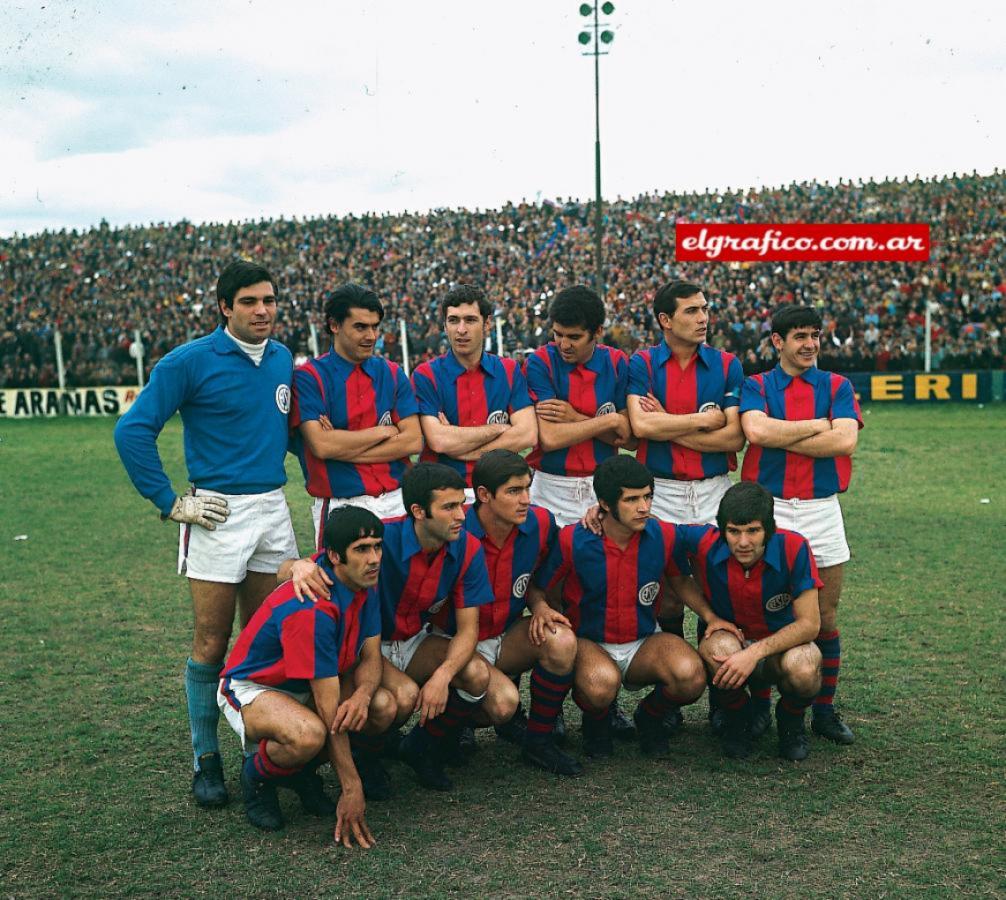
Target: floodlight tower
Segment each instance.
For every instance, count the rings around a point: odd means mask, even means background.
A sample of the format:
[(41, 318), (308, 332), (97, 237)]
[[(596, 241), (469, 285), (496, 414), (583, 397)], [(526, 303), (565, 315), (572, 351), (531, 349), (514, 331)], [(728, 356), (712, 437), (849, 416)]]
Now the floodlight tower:
[(600, 12), (609, 17), (615, 10), (614, 4), (607, 1), (600, 4), (582, 3), (579, 7), (580, 14), (585, 17), (593, 16), (592, 30), (581, 31), (578, 36), (579, 44), (586, 46), (593, 43), (593, 49), (582, 53), (583, 56), (594, 56), (595, 108), (595, 224), (594, 228), (595, 244), (595, 289), (603, 301), (605, 297), (605, 285), (603, 269), (603, 251), (602, 247), (603, 231), (601, 183), (601, 163), (599, 109), (599, 55), (607, 55), (607, 51), (601, 50), (601, 45), (610, 45), (615, 36), (613, 32), (604, 28), (599, 18)]

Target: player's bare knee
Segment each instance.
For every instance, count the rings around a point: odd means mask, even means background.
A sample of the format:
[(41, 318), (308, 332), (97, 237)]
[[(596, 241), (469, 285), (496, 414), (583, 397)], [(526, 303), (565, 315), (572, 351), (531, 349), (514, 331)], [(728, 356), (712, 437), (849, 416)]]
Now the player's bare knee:
[(419, 686), (410, 680), (402, 680), (395, 688), (393, 693), (396, 707), (395, 720), (400, 723), (409, 717), (415, 708), (419, 694)]
[(318, 716), (312, 714), (299, 716), (285, 721), (278, 731), (276, 738), (300, 764), (312, 758), (322, 749), (327, 739), (327, 730), (324, 724)]
[(222, 663), (225, 657), (231, 634), (230, 629), (224, 630), (204, 628), (196, 630), (193, 636), (192, 653), (193, 660), (199, 663), (212, 665)]
[(706, 684), (706, 673), (703, 661), (696, 652), (688, 648), (688, 652), (675, 653), (669, 660), (669, 673), (668, 686), (679, 696), (693, 700), (701, 696)]
[(477, 652), (459, 672), (452, 683), (457, 688), (477, 697), (485, 694), (488, 689), (490, 677), (489, 667), (481, 656)]
[(720, 665), (713, 657), (725, 657), (742, 650), (741, 642), (733, 634), (723, 631), (715, 631), (704, 638), (699, 647), (698, 651), (707, 667), (713, 672), (717, 671)]
[(548, 670), (557, 674), (565, 674), (571, 671), (575, 662), (577, 650), (577, 640), (572, 630), (564, 626), (558, 626), (555, 633), (549, 633), (541, 649), (541, 663)]
[(502, 724), (510, 720), (516, 711), (519, 700), (519, 694), (515, 685), (508, 679), (501, 679), (492, 684), (492, 689), (488, 691), (482, 705), (486, 716), (493, 725)]
[(397, 716), (398, 708), (395, 698), (387, 689), (379, 687), (375, 692), (370, 703), (368, 714), (368, 721), (378, 733), (388, 729)]
[(780, 662), (782, 687), (789, 692), (801, 697), (813, 697), (819, 692), (821, 684), (821, 663), (822, 659), (820, 651), (813, 643), (790, 649)]
[(614, 699), (620, 686), (620, 675), (617, 668), (613, 667), (593, 667), (588, 670), (577, 673), (576, 680), (577, 691), (588, 704), (595, 708), (607, 707)]

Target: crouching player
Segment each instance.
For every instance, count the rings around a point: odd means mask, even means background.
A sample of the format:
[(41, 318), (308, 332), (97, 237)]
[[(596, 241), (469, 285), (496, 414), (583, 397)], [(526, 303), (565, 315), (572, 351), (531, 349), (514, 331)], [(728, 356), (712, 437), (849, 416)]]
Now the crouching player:
[(694, 525), (679, 526), (679, 539), (686, 548), (705, 599), (695, 597), (694, 582), (686, 588), (685, 601), (704, 618), (711, 613), (738, 625), (746, 639), (724, 630), (708, 631), (698, 648), (718, 690), (725, 721), (720, 737), (725, 756), (736, 758), (748, 757), (752, 748), (752, 706), (746, 688), (777, 684), (781, 695), (776, 707), (780, 757), (802, 761), (810, 750), (804, 726), (804, 713), (820, 690), (822, 655), (814, 641), (820, 626), (818, 591), (822, 585), (807, 540), (795, 532), (775, 529), (772, 495), (755, 482), (743, 482), (730, 488), (722, 498), (717, 518), (719, 527)]
[[(323, 532), (325, 551), (318, 564), (331, 580), (330, 599), (298, 600), (292, 580), (270, 594), (240, 635), (225, 666), (217, 698), (221, 710), (243, 742), (247, 754), (240, 778), (247, 817), (251, 824), (263, 830), (278, 830), (284, 825), (275, 788), (286, 786), (297, 793), (306, 811), (316, 815), (336, 815), (335, 840), (350, 848), (354, 840), (366, 849), (375, 843), (364, 818), (365, 806), (363, 786), (352, 756), (348, 732), (383, 732), (396, 716), (395, 698), (381, 687), (380, 612), (376, 589), (382, 552), (383, 524), (370, 511), (347, 506), (332, 513)], [(342, 793), (337, 807), (325, 796), (317, 766), (330, 760), (340, 781)]]
[[(701, 657), (680, 637), (657, 630), (655, 610), (667, 578), (675, 589), (688, 573), (688, 562), (673, 525), (650, 517), (654, 480), (648, 469), (627, 454), (607, 458), (596, 470), (592, 484), (604, 514), (601, 536), (578, 524), (562, 529), (553, 557), (535, 580), (536, 589), (543, 587), (547, 578), (550, 589), (562, 582), (562, 599), (567, 616), (578, 639), (573, 698), (583, 712), (583, 750), (591, 757), (607, 757), (613, 753), (608, 708), (622, 683), (631, 691), (652, 685), (654, 689), (639, 703), (634, 716), (642, 754), (655, 758), (668, 755), (668, 733), (662, 721), (671, 707), (691, 704), (704, 692), (705, 674)], [(736, 628), (714, 618), (707, 624), (711, 630)]]
[[(465, 531), (465, 481), (454, 469), (439, 463), (419, 463), (403, 475), (402, 492), (407, 517), (386, 521), (380, 588), (385, 685), (400, 699), (411, 693), (420, 715), (418, 724), (400, 741), (397, 757), (412, 767), (424, 787), (445, 792), (454, 786), (442, 768), (449, 749), (478, 707), (483, 706), (491, 722), (504, 722), (514, 714), (516, 698), (498, 697), (503, 707), (493, 707), (486, 695), (490, 668), (476, 651), (480, 605), (492, 602), (483, 550), (478, 540)], [(433, 635), (428, 626), (430, 618), (447, 605), (453, 609), (456, 625), (454, 636)]]
[[(520, 728), (510, 731), (496, 728), (502, 737), (521, 731), (522, 757), (526, 762), (547, 771), (573, 777), (583, 774), (580, 762), (560, 749), (552, 739), (555, 723), (572, 683), (577, 641), (566, 618), (548, 605), (540, 592), (526, 601), (531, 577), (548, 558), (560, 532), (550, 511), (530, 504), (531, 468), (518, 453), (502, 449), (489, 451), (476, 462), (471, 475), (477, 503), (466, 511), (466, 530), (481, 541), (495, 601), (480, 607), (477, 652), (489, 665), (488, 707), (503, 710), (517, 706), (517, 690), (510, 678), (530, 670), (530, 714)], [(523, 616), (526, 604), (533, 615)]]

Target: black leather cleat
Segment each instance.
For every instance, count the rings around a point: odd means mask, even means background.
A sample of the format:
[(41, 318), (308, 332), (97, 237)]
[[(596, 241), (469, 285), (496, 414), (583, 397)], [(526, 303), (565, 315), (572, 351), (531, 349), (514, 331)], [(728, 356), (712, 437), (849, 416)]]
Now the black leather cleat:
[(826, 712), (815, 713), (812, 718), (812, 729), (814, 733), (826, 739), (842, 745), (851, 745), (855, 739), (853, 732), (841, 719), (838, 713), (832, 709), (826, 708)]
[(432, 740), (416, 726), (404, 737), (399, 746), (398, 759), (410, 766), (416, 774), (420, 784), (429, 789), (443, 792), (450, 791), (453, 787), (453, 781), (445, 774), (439, 750)]
[(583, 766), (576, 758), (557, 747), (550, 734), (538, 737), (529, 735), (524, 742), (522, 752), (522, 759), (527, 763), (548, 772), (569, 777), (577, 777), (583, 774)]
[(261, 830), (270, 831), (278, 831), (284, 827), (284, 821), (279, 805), (275, 784), (270, 781), (263, 781), (252, 777), (250, 773), (254, 765), (252, 757), (248, 757), (242, 769), (241, 784), (246, 816), (250, 824)]
[(193, 774), (192, 790), (193, 796), (199, 806), (206, 808), (217, 808), (225, 806), (229, 800), (229, 796), (224, 780), (220, 754), (215, 752), (202, 755), (198, 761), (199, 769)]

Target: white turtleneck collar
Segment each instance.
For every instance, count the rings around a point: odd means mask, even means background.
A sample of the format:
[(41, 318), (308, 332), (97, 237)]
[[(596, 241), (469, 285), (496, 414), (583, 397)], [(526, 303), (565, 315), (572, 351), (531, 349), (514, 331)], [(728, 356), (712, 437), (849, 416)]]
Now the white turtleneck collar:
[(233, 340), (251, 359), (256, 366), (260, 365), (269, 339), (267, 339), (258, 344), (245, 342), (237, 338), (225, 327), (225, 334)]

